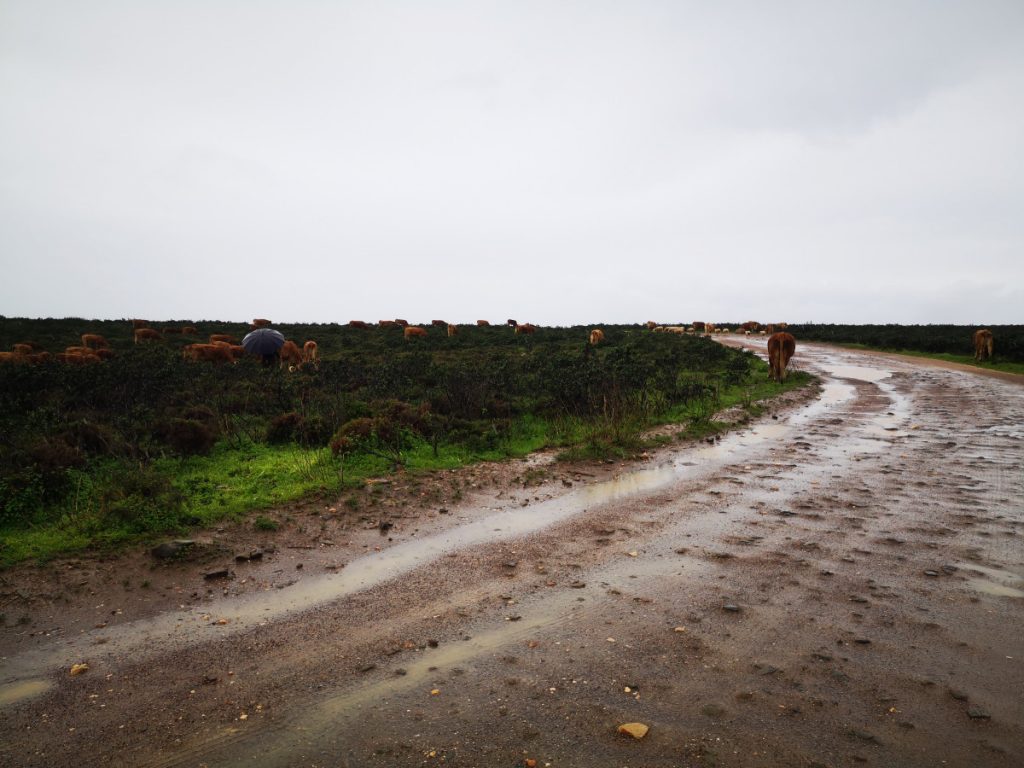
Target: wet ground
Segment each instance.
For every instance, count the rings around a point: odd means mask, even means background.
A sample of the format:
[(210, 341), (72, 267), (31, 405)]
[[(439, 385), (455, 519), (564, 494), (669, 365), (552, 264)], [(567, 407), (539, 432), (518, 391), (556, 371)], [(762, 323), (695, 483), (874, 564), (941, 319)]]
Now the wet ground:
[[(414, 766), (765, 766), (1019, 766), (1024, 762), (1024, 386), (1016, 382), (820, 346), (800, 346), (792, 364), (822, 376), (821, 391), (713, 444), (663, 450), (640, 464), (563, 468), (543, 456), (451, 476), (437, 505), (437, 487), (413, 485), (403, 494), (298, 507), (287, 520), (289, 535), (254, 537), (230, 527), (198, 542), (190, 559), (168, 565), (144, 553), (107, 562), (84, 559), (5, 574), (0, 676), (0, 764), (23, 766)], [(651, 726), (642, 741), (615, 731), (629, 721)], [(228, 576), (203, 578), (228, 565)], [(259, 557), (234, 561), (260, 547)]]

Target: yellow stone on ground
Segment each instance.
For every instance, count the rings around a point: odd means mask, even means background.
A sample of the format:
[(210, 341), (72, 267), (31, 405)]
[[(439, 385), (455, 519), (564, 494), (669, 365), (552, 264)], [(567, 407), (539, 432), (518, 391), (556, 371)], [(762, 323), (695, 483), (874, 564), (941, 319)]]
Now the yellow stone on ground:
[(618, 726), (618, 732), (622, 734), (627, 734), (638, 740), (644, 738), (650, 727), (642, 723), (627, 723)]

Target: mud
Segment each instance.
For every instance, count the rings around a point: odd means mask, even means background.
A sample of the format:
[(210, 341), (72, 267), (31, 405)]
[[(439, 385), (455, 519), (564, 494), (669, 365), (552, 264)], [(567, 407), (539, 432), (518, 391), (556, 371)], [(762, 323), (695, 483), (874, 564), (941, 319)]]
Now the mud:
[[(280, 512), (286, 528), (273, 536), (231, 526), (203, 537), (195, 561), (154, 564), (145, 552), (108, 561), (86, 558), (5, 573), (0, 676), (0, 763), (14, 765), (515, 766), (534, 759), (541, 766), (1012, 766), (1024, 764), (1024, 546), (1024, 390), (1014, 383), (895, 358), (803, 345), (791, 364), (821, 375), (822, 386), (807, 403), (795, 400), (712, 444), (682, 445), (658, 451), (637, 464), (562, 466), (547, 456), (428, 479), (404, 478), (357, 501), (330, 499)], [(615, 732), (624, 721), (652, 726), (641, 742)], [(233, 562), (233, 554), (261, 547), (261, 560)], [(233, 574), (211, 582), (202, 575), (227, 564)], [(84, 662), (89, 670), (72, 678), (70, 664)], [(764, 341), (737, 339), (761, 352)]]

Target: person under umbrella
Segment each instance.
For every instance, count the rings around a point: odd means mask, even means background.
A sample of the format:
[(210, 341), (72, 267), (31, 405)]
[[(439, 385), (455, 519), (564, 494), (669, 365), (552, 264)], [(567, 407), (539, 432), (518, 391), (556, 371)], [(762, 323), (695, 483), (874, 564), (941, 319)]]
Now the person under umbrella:
[(261, 357), (264, 365), (269, 366), (276, 360), (279, 352), (285, 341), (284, 335), (278, 331), (263, 327), (252, 331), (243, 338), (242, 345), (247, 352)]

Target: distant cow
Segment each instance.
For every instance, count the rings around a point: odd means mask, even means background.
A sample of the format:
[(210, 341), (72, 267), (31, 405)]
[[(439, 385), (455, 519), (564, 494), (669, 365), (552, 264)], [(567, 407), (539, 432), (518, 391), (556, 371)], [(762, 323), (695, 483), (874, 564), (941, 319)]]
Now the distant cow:
[(458, 335), (458, 325), (448, 324), (447, 327), (447, 333), (448, 337), (452, 337)]
[(162, 335), (158, 331), (147, 328), (139, 328), (134, 331), (134, 343), (137, 344), (143, 341), (158, 341), (162, 339)]
[(197, 335), (198, 331), (196, 327), (190, 326), (183, 326), (180, 332), (184, 335)]
[(94, 350), (94, 354), (102, 360), (106, 361), (112, 359), (116, 356), (114, 352), (108, 348), (100, 348)]
[(428, 335), (426, 330), (422, 328), (413, 326), (408, 326), (404, 328), (404, 338), (408, 340), (414, 337), (421, 337), (425, 338)]
[(596, 345), (601, 342), (603, 342), (605, 337), (602, 329), (591, 329), (589, 336), (589, 343), (592, 345)]
[(230, 363), (234, 361), (234, 357), (230, 346), (226, 345), (212, 344), (192, 344), (184, 347), (182, 353), (184, 358), (188, 360), (197, 361), (221, 362)]
[(209, 337), (209, 343), (223, 342), (229, 344), (238, 344), (238, 340), (228, 334), (211, 334)]
[(712, 334), (716, 332), (716, 326), (712, 323), (705, 323), (704, 328), (704, 332), (707, 334)]
[(517, 324), (515, 327), (515, 334), (533, 334), (537, 328), (535, 326), (529, 323), (523, 324)]
[(391, 320), (380, 320), (377, 325), (381, 328), (386, 328), (399, 327), (397, 321)]
[(518, 325), (517, 321), (513, 319), (507, 319), (506, 321), (506, 325), (507, 325), (514, 328)]
[(490, 325), (489, 321), (485, 320), (477, 320), (475, 324), (479, 327), (486, 327), (490, 326)]
[(351, 320), (347, 323), (349, 327), (361, 329), (365, 329), (369, 328), (369, 324), (363, 321), (357, 320)]
[(30, 344), (22, 343), (15, 343), (12, 348), (15, 355), (29, 355), (33, 353), (34, 349)]
[(303, 346), (303, 364), (311, 364), (318, 369), (319, 363), (318, 343), (314, 340), (307, 340)]
[(646, 321), (646, 326), (648, 329), (653, 331), (657, 326), (658, 328), (658, 323), (657, 323), (653, 321)]
[(437, 327), (444, 327), (448, 326), (448, 321), (435, 319), (431, 321), (431, 325)]
[(286, 365), (300, 367), (303, 361), (302, 352), (294, 341), (287, 340), (279, 350), (281, 368)]
[(109, 345), (105, 338), (101, 335), (95, 334), (84, 334), (81, 336), (82, 346), (93, 349), (108, 348)]
[(269, 319), (257, 318), (252, 320), (252, 328), (254, 329), (263, 327), (267, 327), (271, 325), (271, 321)]
[(777, 332), (770, 337), (767, 344), (770, 367), (770, 377), (780, 383), (785, 379), (787, 364), (795, 352), (795, 338), (787, 332)]
[(404, 328), (408, 326), (409, 325), (408, 321), (404, 320), (405, 319), (396, 318), (394, 322), (398, 325)]
[(701, 332), (705, 330), (705, 323), (701, 321), (696, 321), (692, 323), (692, 329), (696, 332)]
[(980, 329), (974, 332), (973, 338), (975, 353), (975, 360), (980, 362), (990, 359), (993, 354), (993, 335), (991, 331), (987, 329)]
[(137, 319), (133, 319), (129, 322), (131, 322), (133, 330), (137, 330), (148, 327), (148, 321)]

